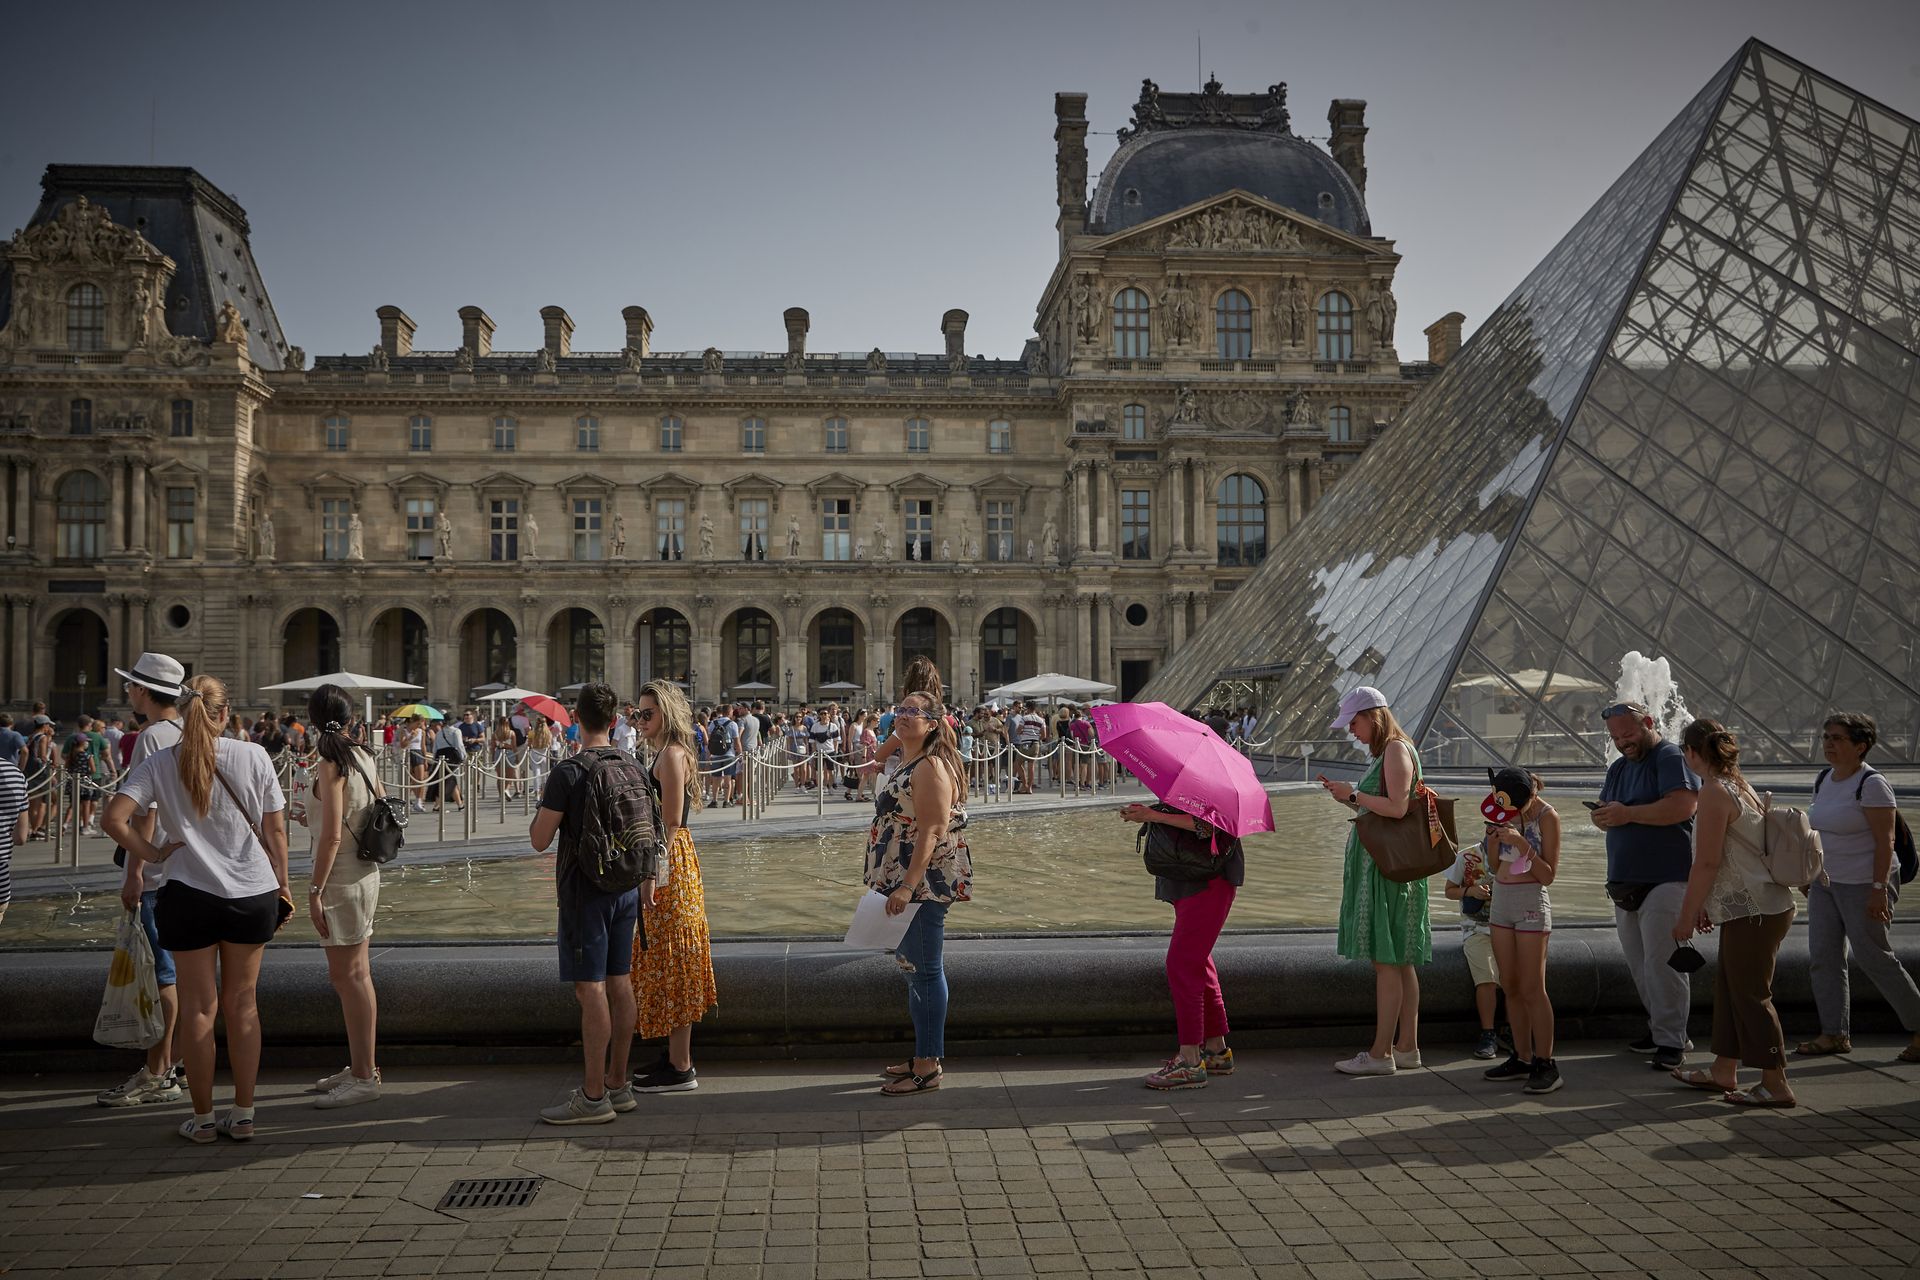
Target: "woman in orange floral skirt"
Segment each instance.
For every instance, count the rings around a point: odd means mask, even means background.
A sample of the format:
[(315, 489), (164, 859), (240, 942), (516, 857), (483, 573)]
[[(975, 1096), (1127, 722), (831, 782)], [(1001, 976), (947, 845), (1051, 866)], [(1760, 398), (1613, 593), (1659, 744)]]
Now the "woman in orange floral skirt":
[(699, 1084), (691, 1060), (691, 1027), (718, 1003), (699, 862), (685, 819), (702, 805), (690, 707), (678, 687), (668, 681), (652, 681), (637, 694), (635, 720), (653, 756), (649, 774), (653, 782), (656, 811), (669, 848), (657, 881), (642, 882), (642, 928), (637, 931), (631, 977), (637, 1004), (636, 1030), (643, 1039), (667, 1038), (667, 1047), (658, 1061), (634, 1074), (635, 1092), (658, 1093), (694, 1090)]

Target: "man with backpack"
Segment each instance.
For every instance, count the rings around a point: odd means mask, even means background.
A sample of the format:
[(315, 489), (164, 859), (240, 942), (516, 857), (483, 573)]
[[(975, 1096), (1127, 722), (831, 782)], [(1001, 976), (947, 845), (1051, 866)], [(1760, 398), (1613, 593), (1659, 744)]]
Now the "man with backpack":
[(640, 922), (642, 891), (658, 872), (659, 832), (645, 770), (631, 756), (612, 746), (609, 736), (618, 701), (612, 687), (597, 681), (580, 690), (574, 717), (580, 729), (580, 751), (553, 767), (529, 833), (533, 849), (543, 853), (559, 835), (556, 874), (560, 978), (572, 983), (581, 1011), (584, 1069), (582, 1083), (564, 1102), (541, 1110), (541, 1120), (554, 1125), (602, 1124), (637, 1106), (629, 1080), (629, 1057), (636, 1020), (636, 1002), (630, 979), (636, 930), (645, 938)]

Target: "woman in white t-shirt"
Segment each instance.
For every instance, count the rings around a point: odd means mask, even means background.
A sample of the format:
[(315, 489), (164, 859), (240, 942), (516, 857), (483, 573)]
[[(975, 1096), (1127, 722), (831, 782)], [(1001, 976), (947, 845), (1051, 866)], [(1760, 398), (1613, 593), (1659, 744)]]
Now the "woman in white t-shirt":
[[(240, 1141), (253, 1137), (254, 1095), (262, 1038), (254, 991), (264, 946), (293, 913), (288, 881), (285, 799), (270, 757), (258, 744), (221, 737), (230, 715), (227, 690), (217, 678), (197, 676), (187, 680), (180, 708), (181, 741), (176, 747), (150, 755), (123, 780), (104, 820), (109, 835), (134, 858), (166, 865), (167, 881), (156, 897), (155, 918), (161, 945), (173, 954), (178, 975), (179, 1021), (176, 1041), (185, 1059), (194, 1113), (178, 1130), (188, 1140), (206, 1144), (222, 1134)], [(216, 1124), (212, 1099), (215, 1012), (225, 1015), (235, 1105)], [(132, 820), (152, 806), (158, 810), (153, 843), (137, 832)]]
[(1817, 780), (1809, 815), (1812, 827), (1820, 834), (1827, 883), (1815, 883), (1807, 889), (1810, 971), (1822, 1034), (1796, 1047), (1799, 1056), (1851, 1053), (1850, 1025), (1849, 952), (1895, 1012), (1912, 1038), (1899, 1060), (1920, 1063), (1920, 990), (1895, 955), (1887, 934), (1900, 884), (1894, 864), (1895, 795), (1885, 776), (1865, 765), (1865, 757), (1877, 741), (1877, 727), (1871, 715), (1841, 712), (1826, 720), (1821, 737), (1828, 767)]

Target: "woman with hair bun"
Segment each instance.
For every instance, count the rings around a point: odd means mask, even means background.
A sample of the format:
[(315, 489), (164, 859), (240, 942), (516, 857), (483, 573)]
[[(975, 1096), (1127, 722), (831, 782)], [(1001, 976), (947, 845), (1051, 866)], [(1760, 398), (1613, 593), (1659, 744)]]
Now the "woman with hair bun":
[[(1798, 1105), (1786, 1079), (1784, 1037), (1771, 992), (1778, 951), (1794, 918), (1791, 891), (1773, 882), (1762, 858), (1765, 805), (1741, 773), (1735, 735), (1713, 720), (1697, 718), (1680, 735), (1687, 766), (1703, 781), (1695, 824), (1692, 870), (1672, 937), (1677, 946), (1687, 944), (1695, 933), (1720, 929), (1719, 963), (1716, 972), (1711, 1046), (1715, 1056), (1709, 1070), (1672, 1069), (1672, 1078), (1690, 1087), (1723, 1092), (1726, 1101), (1740, 1106), (1783, 1108)], [(1741, 1065), (1761, 1070), (1761, 1083), (1742, 1090), (1736, 1074)]]
[(326, 1110), (372, 1101), (380, 1095), (381, 1078), (375, 1060), (377, 1001), (368, 956), (380, 886), (380, 864), (360, 856), (357, 833), (363, 830), (374, 798), (384, 795), (370, 756), (348, 739), (345, 730), (351, 716), (351, 704), (341, 687), (328, 683), (311, 692), (308, 713), (317, 733), (318, 761), (313, 788), (317, 806), (309, 806), (314, 837), (308, 904), (313, 927), (324, 944), (330, 980), (341, 1004), (349, 1048), (350, 1066), (317, 1082), (313, 1090), (322, 1095), (314, 1105)]
[[(231, 718), (227, 689), (217, 678), (198, 675), (187, 680), (180, 705), (181, 741), (175, 748), (151, 755), (124, 780), (106, 815), (107, 833), (134, 858), (167, 864), (167, 882), (156, 897), (155, 918), (161, 944), (175, 956), (180, 1008), (177, 1041), (185, 1060), (194, 1113), (178, 1130), (190, 1142), (211, 1143), (220, 1134), (241, 1142), (254, 1136), (254, 1096), (262, 1044), (255, 989), (264, 946), (294, 912), (288, 884), (285, 800), (271, 759), (261, 745), (220, 736)], [(216, 1122), (212, 1101), (215, 1013), (224, 1015), (234, 1086), (234, 1106)], [(131, 820), (151, 807), (158, 807), (153, 843), (139, 834)]]

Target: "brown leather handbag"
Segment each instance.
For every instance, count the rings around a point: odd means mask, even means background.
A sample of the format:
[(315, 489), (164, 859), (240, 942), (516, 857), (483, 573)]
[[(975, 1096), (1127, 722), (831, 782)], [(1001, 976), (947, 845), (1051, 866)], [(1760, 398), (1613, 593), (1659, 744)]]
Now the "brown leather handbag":
[(1455, 859), (1459, 848), (1454, 819), (1454, 800), (1437, 795), (1424, 781), (1416, 783), (1406, 815), (1395, 820), (1364, 810), (1353, 821), (1363, 848), (1372, 857), (1384, 879), (1398, 883), (1412, 883), (1446, 871)]

